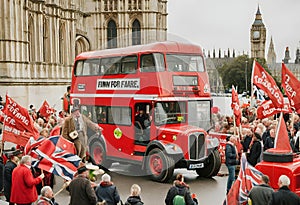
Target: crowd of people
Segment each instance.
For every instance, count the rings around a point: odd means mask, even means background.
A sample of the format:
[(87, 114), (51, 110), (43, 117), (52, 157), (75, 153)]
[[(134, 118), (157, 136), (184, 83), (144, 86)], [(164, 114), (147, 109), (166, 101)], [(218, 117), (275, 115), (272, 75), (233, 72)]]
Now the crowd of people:
[[(40, 192), (38, 194), (38, 186), (46, 176), (43, 172), (38, 176), (35, 177), (32, 170), (32, 158), (28, 155), (23, 155), (18, 149), (12, 153), (10, 160), (5, 164), (5, 175), (6, 173), (4, 190), (6, 201), (11, 205), (32, 205), (33, 203), (37, 205), (58, 205), (54, 197), (53, 188), (45, 184), (40, 188)], [(92, 179), (90, 177), (91, 170), (87, 167), (85, 163), (81, 163), (72, 180), (65, 182), (67, 191), (69, 191), (70, 197), (69, 205), (115, 205), (119, 204), (132, 205), (143, 205), (144, 203), (141, 197), (141, 187), (137, 184), (133, 184), (130, 189), (130, 192), (126, 200), (122, 201), (117, 188), (111, 179), (111, 176), (107, 173), (103, 174), (99, 183), (97, 183)], [(165, 200), (165, 205), (179, 205), (181, 204), (180, 200), (183, 200), (186, 205), (197, 205), (198, 203), (195, 194), (191, 194), (189, 185), (184, 182), (184, 178), (182, 174), (178, 174), (172, 185), (167, 193)]]
[[(225, 116), (215, 113), (213, 117), (215, 125), (214, 127), (214, 131), (224, 133), (228, 136), (225, 148), (225, 163), (228, 170), (228, 175), (226, 193), (228, 194), (236, 178), (236, 169), (240, 162), (241, 155), (245, 153), (247, 161), (250, 165), (254, 166), (262, 160), (263, 152), (271, 148), (274, 148), (275, 138), (279, 120), (279, 114), (268, 118), (260, 119), (256, 118), (256, 112), (255, 108), (245, 107), (242, 112), (241, 123), (241, 127), (236, 127), (234, 124), (233, 117)], [(300, 200), (299, 196), (290, 191), (288, 187), (290, 183), (290, 179), (285, 175), (280, 176), (278, 181), (279, 189), (276, 193), (268, 184), (269, 182), (269, 176), (263, 175), (261, 179), (261, 184), (258, 186), (254, 186), (249, 195), (250, 201), (254, 204), (300, 204)], [(284, 114), (283, 118), (285, 122), (290, 143), (291, 148), (294, 153), (299, 153), (300, 119), (298, 114)], [(287, 203), (288, 197), (291, 197), (291, 201)]]
[[(103, 204), (114, 205), (122, 202), (117, 188), (111, 180), (111, 176), (107, 173), (103, 175), (99, 184), (97, 184), (89, 179), (89, 169), (83, 164), (86, 162), (87, 134), (87, 127), (96, 132), (101, 132), (102, 128), (80, 112), (79, 106), (74, 105), (71, 110), (70, 103), (66, 101), (67, 103), (57, 116), (53, 115), (47, 118), (40, 116), (33, 104), (29, 106), (29, 113), (33, 120), (35, 128), (39, 131), (39, 136), (45, 138), (55, 135), (61, 135), (65, 138), (74, 143), (77, 155), (82, 159), (82, 164), (78, 169), (74, 179), (69, 183), (67, 188), (70, 193), (70, 205), (81, 204)], [(228, 116), (224, 116), (218, 113), (213, 113), (214, 131), (216, 132), (228, 134), (228, 137), (225, 150), (225, 164), (228, 169), (228, 178), (227, 182), (226, 193), (229, 192), (236, 178), (236, 164), (237, 166), (242, 152), (246, 153), (248, 163), (254, 166), (262, 160), (262, 152), (274, 147), (275, 135), (276, 129), (278, 125), (278, 117), (274, 116), (269, 118), (261, 119), (257, 119), (255, 109), (247, 107), (243, 109), (241, 121), (241, 130), (234, 126), (233, 117)], [(4, 193), (6, 200), (10, 204), (31, 204), (35, 202), (39, 205), (53, 205), (57, 204), (54, 199), (53, 188), (55, 182), (53, 174), (31, 166), (31, 157), (22, 153), (22, 148), (18, 147), (9, 154), (6, 163), (2, 162), (0, 157), (0, 162), (3, 166), (0, 171), (3, 172), (3, 184), (0, 188)], [(260, 185), (253, 187), (249, 195), (249, 204), (282, 204), (286, 197), (290, 198), (294, 203), (289, 204), (300, 204), (300, 198), (289, 190), (290, 179), (284, 175), (280, 176), (278, 180), (279, 189), (276, 193), (269, 185), (269, 177), (263, 174)], [(194, 205), (198, 204), (195, 194), (191, 194), (189, 186), (184, 182), (184, 178), (182, 174), (178, 174), (175, 179), (171, 188), (167, 192), (165, 200), (165, 205), (176, 205), (177, 201), (183, 200), (186, 205)], [(296, 114), (286, 114), (284, 117), (286, 124), (291, 146), (293, 152), (299, 152), (300, 148), (299, 138), (300, 134), (300, 117)], [(124, 203), (127, 205), (140, 205), (144, 204), (141, 198), (141, 187), (134, 183), (130, 189), (130, 195)], [(64, 101), (69, 99), (69, 87), (64, 96)], [(142, 116), (140, 120), (144, 121), (142, 112), (137, 117)], [(24, 190), (20, 195), (20, 189)], [(240, 141), (241, 147), (237, 146)]]

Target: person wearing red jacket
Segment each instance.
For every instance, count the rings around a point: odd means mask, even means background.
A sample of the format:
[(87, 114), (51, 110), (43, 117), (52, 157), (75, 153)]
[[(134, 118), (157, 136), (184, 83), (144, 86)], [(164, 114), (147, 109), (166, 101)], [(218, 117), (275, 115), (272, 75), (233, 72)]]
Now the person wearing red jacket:
[(35, 184), (36, 185), (40, 183), (44, 177), (43, 173), (39, 176), (36, 178), (33, 177), (31, 170), (31, 164), (32, 160), (30, 155), (26, 155), (24, 156), (23, 156), (20, 162), (20, 165), (13, 170), (12, 177), (12, 184), (10, 202), (15, 203), (18, 205), (30, 205), (38, 199), (38, 195)]

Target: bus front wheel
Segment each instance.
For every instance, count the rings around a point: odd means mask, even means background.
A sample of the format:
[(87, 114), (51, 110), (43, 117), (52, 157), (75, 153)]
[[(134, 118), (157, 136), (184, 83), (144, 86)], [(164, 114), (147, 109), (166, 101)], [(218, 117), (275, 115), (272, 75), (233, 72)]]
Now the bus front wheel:
[(163, 151), (157, 148), (156, 148), (152, 150), (151, 150), (148, 155), (147, 158), (147, 170), (152, 179), (152, 180), (160, 182), (166, 182), (172, 177), (174, 170), (174, 160), (163, 152)]
[(204, 168), (198, 169), (196, 170), (197, 174), (201, 177), (205, 177), (209, 178), (217, 175), (220, 169), (221, 165), (221, 158), (218, 150), (214, 150), (210, 155), (208, 158), (208, 163)]
[(111, 163), (110, 161), (106, 159), (106, 152), (103, 145), (100, 141), (94, 141), (90, 146), (90, 154), (95, 163), (95, 164), (100, 165), (108, 169), (111, 165)]

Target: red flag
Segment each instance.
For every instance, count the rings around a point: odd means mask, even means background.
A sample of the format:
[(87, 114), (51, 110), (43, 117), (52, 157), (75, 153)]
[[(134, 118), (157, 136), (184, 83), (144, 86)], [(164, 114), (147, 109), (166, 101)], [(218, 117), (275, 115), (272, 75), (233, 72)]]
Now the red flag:
[(284, 99), (282, 94), (275, 81), (272, 77), (272, 76), (268, 74), (265, 70), (258, 62), (254, 61), (253, 65), (252, 76), (252, 83), (265, 92), (273, 103), (275, 108), (282, 108), (284, 105)]
[(252, 187), (259, 184), (262, 173), (248, 163), (246, 157), (245, 153), (243, 153), (241, 159), (240, 169), (239, 174), (237, 179), (234, 183), (226, 197), (224, 204), (233, 205), (247, 204), (248, 195)]
[(3, 132), (3, 141), (8, 141), (23, 146), (25, 146), (27, 142), (30, 137), (35, 137), (33, 138), (37, 139), (39, 135), (39, 133), (35, 127), (32, 119), (29, 114), (27, 109), (22, 107), (11, 98), (6, 95), (6, 102), (5, 107), (3, 113), (5, 114)]
[(233, 85), (232, 87), (232, 99), (231, 108), (233, 109), (234, 117), (235, 115), (236, 126), (239, 126), (241, 122), (241, 112), (239, 103), (238, 94)]
[(39, 110), (40, 115), (47, 118), (52, 114), (54, 113), (54, 109), (50, 107), (50, 106), (46, 100), (45, 100), (42, 105), (40, 109)]
[(285, 103), (283, 108), (275, 108), (275, 107), (271, 100), (265, 100), (257, 109), (257, 118), (260, 119), (266, 118), (274, 115), (281, 112), (287, 113), (291, 113), (292, 111), (289, 105), (290, 104)]
[(300, 82), (293, 74), (285, 65), (286, 64), (282, 63), (282, 87), (283, 87), (288, 98), (291, 106), (292, 107), (298, 112), (296, 113), (300, 113)]
[(279, 121), (275, 138), (274, 147), (267, 150), (269, 152), (274, 152), (279, 153), (277, 152), (284, 153), (292, 153), (292, 149), (291, 148), (288, 134), (285, 122), (283, 118), (283, 116), (281, 113)]

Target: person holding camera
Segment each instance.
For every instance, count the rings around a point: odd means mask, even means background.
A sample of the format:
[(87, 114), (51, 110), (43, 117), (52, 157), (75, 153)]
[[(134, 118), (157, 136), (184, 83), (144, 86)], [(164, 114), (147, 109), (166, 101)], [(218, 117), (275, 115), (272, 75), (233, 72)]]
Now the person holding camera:
[(235, 174), (236, 166), (238, 163), (238, 154), (236, 146), (237, 140), (236, 136), (231, 136), (226, 144), (225, 150), (225, 154), (226, 158), (225, 163), (227, 167), (229, 175), (228, 174), (227, 185), (227, 191), (226, 193), (227, 195), (235, 179)]

